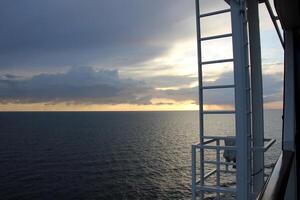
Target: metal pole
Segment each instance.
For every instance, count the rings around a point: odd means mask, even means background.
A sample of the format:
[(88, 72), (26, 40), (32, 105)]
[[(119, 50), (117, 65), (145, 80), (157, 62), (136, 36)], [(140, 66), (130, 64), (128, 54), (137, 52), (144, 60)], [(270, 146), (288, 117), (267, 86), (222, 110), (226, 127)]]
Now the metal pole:
[[(253, 145), (254, 149), (258, 148), (262, 148), (264, 145), (264, 129), (263, 106), (263, 92), (261, 56), (260, 36), (259, 23), (259, 14), (258, 7), (259, 3), (258, 0), (247, 0), (248, 11), (249, 31), (250, 52), (251, 74), (252, 105), (252, 129)], [(264, 182), (264, 151), (253, 151), (253, 169), (252, 173), (253, 177), (253, 193), (257, 196), (261, 190), (263, 186)]]
[(236, 151), (237, 159), (237, 172), (236, 176), (237, 182), (237, 200), (249, 200), (250, 189), (249, 186), (249, 168), (251, 167), (248, 162), (249, 146), (249, 137), (250, 132), (249, 127), (249, 121), (248, 114), (249, 114), (247, 89), (249, 79), (247, 78), (248, 74), (247, 51), (247, 44), (246, 27), (245, 4), (244, 0), (231, 0), (230, 3), (231, 9), (231, 13), (233, 41), (234, 70), (235, 88), (235, 108), (236, 114), (235, 118), (236, 124), (236, 141), (237, 153)]
[(192, 163), (192, 200), (195, 200), (196, 198), (196, 146), (194, 145), (192, 145), (192, 153), (191, 151), (192, 155), (191, 159)]
[[(217, 146), (216, 151), (216, 171), (217, 169), (216, 174), (216, 179), (217, 179), (216, 183), (217, 187), (220, 187), (220, 162), (221, 162), (220, 157), (220, 140), (217, 140), (216, 143)], [(220, 200), (220, 193), (218, 190), (217, 195), (217, 200)]]
[[(198, 80), (199, 100), (199, 134), (200, 144), (202, 144), (204, 140), (203, 137), (204, 128), (203, 111), (203, 91), (202, 86), (203, 88), (202, 81), (202, 64), (201, 45), (201, 34), (200, 19), (199, 0), (195, 0), (196, 12), (196, 20), (197, 38), (197, 42), (198, 62)], [(204, 186), (204, 149), (200, 147), (200, 187)], [(204, 198), (204, 194), (201, 190), (200, 196), (200, 200)]]
[(284, 45), (284, 40), (281, 34), (280, 30), (276, 21), (276, 18), (274, 14), (271, 6), (268, 0), (265, 0), (265, 4), (270, 16), (274, 26), (276, 30), (278, 36), (283, 48), (284, 48), (285, 44)]
[[(295, 134), (296, 130), (295, 121), (295, 90), (294, 86), (295, 82), (294, 76), (295, 60), (294, 53), (295, 55), (295, 37), (293, 31), (287, 30), (285, 33), (285, 38), (286, 44), (284, 53), (285, 58), (284, 63), (284, 69), (285, 73), (284, 74), (285, 78), (284, 85), (284, 113), (283, 140), (283, 150), (287, 150), (295, 152)], [(296, 169), (295, 160), (294, 160), (288, 182), (287, 189), (285, 195), (285, 200), (290, 200), (297, 199), (297, 195), (296, 178)]]

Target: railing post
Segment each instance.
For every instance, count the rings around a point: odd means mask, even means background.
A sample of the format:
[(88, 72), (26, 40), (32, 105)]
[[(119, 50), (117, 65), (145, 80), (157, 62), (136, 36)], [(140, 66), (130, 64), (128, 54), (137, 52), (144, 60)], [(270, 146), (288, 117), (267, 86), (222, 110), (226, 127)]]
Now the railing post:
[(192, 164), (192, 200), (195, 200), (196, 198), (196, 146), (194, 145), (192, 145), (192, 149), (190, 150), (192, 150), (191, 154), (192, 154), (191, 160)]
[[(283, 133), (284, 131), (283, 140), (283, 150), (295, 151), (295, 131), (296, 133), (295, 126), (295, 101), (294, 74), (295, 60), (294, 55), (295, 51), (294, 42), (294, 33), (291, 31), (285, 31), (285, 64), (284, 68), (285, 73), (284, 90), (284, 112)], [(296, 167), (294, 162), (292, 166), (291, 172), (286, 194), (285, 199), (297, 199), (297, 190), (295, 182), (296, 172)]]
[[(220, 160), (221, 162), (220, 157), (220, 140), (217, 140), (216, 143), (217, 147), (216, 152), (216, 175), (217, 183), (217, 187), (220, 187)], [(217, 199), (220, 200), (220, 192), (217, 192)]]

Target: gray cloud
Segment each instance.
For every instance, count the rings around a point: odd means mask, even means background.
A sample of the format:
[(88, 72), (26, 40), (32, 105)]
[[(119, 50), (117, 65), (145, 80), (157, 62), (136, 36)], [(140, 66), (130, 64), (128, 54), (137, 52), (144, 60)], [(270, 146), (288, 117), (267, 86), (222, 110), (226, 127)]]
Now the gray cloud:
[[(92, 65), (92, 64), (117, 66), (128, 65), (146, 60), (156, 56), (167, 50), (172, 43), (177, 38), (186, 37), (193, 34), (194, 22), (193, 24), (194, 1), (170, 0), (100, 0), (91, 0), (87, 1), (77, 0), (44, 0), (40, 1), (32, 0), (2, 0), (0, 3), (0, 11), (1, 15), (0, 20), (1, 27), (0, 32), (0, 69), (32, 67), (54, 67), (78, 65)], [(192, 20), (185, 21), (190, 18)]]
[(198, 78), (190, 75), (183, 75), (179, 76), (163, 76), (147, 77), (143, 79), (150, 85), (156, 88), (160, 88), (177, 87), (186, 87), (198, 80)]
[(276, 74), (265, 74), (263, 77), (263, 85), (264, 97), (264, 101), (265, 103), (277, 101), (281, 101), (282, 100), (283, 90), (283, 75), (280, 73)]
[[(278, 101), (282, 100), (282, 92), (283, 88), (282, 74), (263, 74), (264, 96), (264, 102), (266, 103), (271, 102)], [(204, 103), (210, 105), (233, 105), (234, 101), (234, 89), (226, 89), (220, 89), (204, 90)], [(198, 104), (198, 87), (193, 87), (191, 88), (184, 88), (176, 90), (167, 90), (161, 91), (158, 95), (163, 98), (168, 98), (173, 99), (179, 101), (192, 100)], [(233, 76), (232, 72), (226, 72), (221, 75), (217, 80), (208, 82), (204, 82), (204, 85), (209, 86), (216, 85), (233, 84)]]
[(96, 71), (89, 67), (75, 67), (65, 73), (57, 74), (42, 74), (34, 76), (27, 80), (18, 80), (8, 79), (0, 80), (0, 101), (3, 103), (7, 102), (22, 103), (49, 103), (68, 102), (84, 104), (96, 103), (117, 104), (123, 103), (144, 104), (149, 104), (152, 96), (148, 96), (152, 89), (143, 82), (130, 79), (120, 79), (117, 70), (104, 70)]
[[(176, 77), (170, 76), (156, 77), (151, 81), (148, 82), (131, 79), (124, 79), (120, 78), (117, 70), (99, 70), (97, 71), (90, 67), (74, 67), (65, 73), (53, 74), (40, 74), (24, 80), (22, 77), (6, 74), (0, 77), (0, 103), (12, 102), (17, 103), (54, 103), (63, 102), (79, 104), (119, 104), (123, 103), (134, 104), (151, 104), (151, 98), (165, 98), (180, 101), (193, 100), (196, 104), (198, 101), (198, 87), (186, 87), (175, 90), (155, 90), (157, 86), (187, 85), (196, 80), (194, 77), (186, 76), (180, 76)], [(264, 74), (264, 102), (271, 102), (281, 100), (282, 82), (281, 76), (276, 74)], [(204, 92), (204, 103), (213, 105), (217, 104), (222, 105), (231, 105), (234, 101), (234, 89), (215, 89)], [(226, 72), (213, 82), (206, 82), (205, 85), (213, 85), (230, 84), (229, 80), (232, 80), (232, 72)]]

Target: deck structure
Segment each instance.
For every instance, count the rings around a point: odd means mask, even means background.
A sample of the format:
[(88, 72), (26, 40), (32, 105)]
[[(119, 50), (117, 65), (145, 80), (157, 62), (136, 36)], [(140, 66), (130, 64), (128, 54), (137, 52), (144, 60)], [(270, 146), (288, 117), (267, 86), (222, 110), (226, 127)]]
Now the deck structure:
[[(223, 9), (205, 13), (200, 13), (200, 1), (196, 0), (196, 16), (198, 59), (199, 95), (199, 143), (192, 146), (192, 199), (204, 199), (208, 196), (218, 199), (231, 199), (246, 200), (255, 199), (263, 188), (265, 182), (264, 163), (264, 153), (274, 144), (275, 140), (264, 138), (263, 115), (263, 101), (261, 59), (260, 39), (258, 6), (260, 2), (257, 0), (226, 0), (227, 6)], [(233, 84), (209, 85), (205, 85), (204, 76), (204, 68), (209, 67), (215, 64), (227, 64), (233, 65)], [(205, 92), (209, 90), (226, 90), (230, 90), (233, 95), (232, 110), (204, 110)], [(203, 60), (203, 43), (208, 41), (224, 39), (231, 39), (232, 49), (232, 58), (225, 58), (209, 60)], [(209, 115), (230, 115), (234, 120), (235, 127), (233, 133), (216, 133), (213, 135), (205, 133), (205, 118)], [(202, 37), (201, 27), (201, 21), (205, 18), (214, 17), (218, 17), (222, 18), (226, 14), (230, 16), (231, 32)], [(223, 182), (224, 177), (231, 177), (233, 184), (229, 185)], [(274, 23), (278, 25), (272, 11), (271, 15)], [(278, 31), (283, 46), (284, 44), (280, 31)]]

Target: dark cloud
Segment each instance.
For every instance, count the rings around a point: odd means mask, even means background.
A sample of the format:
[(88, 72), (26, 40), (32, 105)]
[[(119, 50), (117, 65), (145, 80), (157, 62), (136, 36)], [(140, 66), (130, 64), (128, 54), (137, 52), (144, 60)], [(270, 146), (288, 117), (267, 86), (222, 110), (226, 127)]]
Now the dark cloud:
[[(17, 103), (49, 103), (53, 104), (61, 102), (80, 104), (120, 104), (124, 103), (131, 104), (151, 104), (151, 98), (165, 98), (180, 101), (193, 100), (196, 104), (198, 101), (198, 87), (187, 87), (174, 90), (156, 90), (155, 87), (160, 84), (164, 86), (175, 85), (187, 85), (196, 80), (194, 77), (186, 76), (180, 76), (176, 77), (170, 76), (165, 76), (145, 82), (132, 79), (124, 79), (120, 78), (117, 70), (99, 70), (97, 71), (90, 67), (74, 67), (65, 73), (53, 74), (41, 74), (25, 80), (21, 77), (5, 74), (0, 80), (0, 103), (12, 102)], [(281, 100), (282, 82), (281, 75), (267, 74), (264, 77), (264, 98), (265, 102), (271, 102)], [(214, 89), (204, 91), (204, 103), (212, 105), (232, 105), (234, 101), (234, 89)], [(217, 80), (210, 82), (205, 82), (205, 85), (216, 85), (229, 84), (230, 77), (232, 77), (232, 72), (226, 72), (220, 76)], [(170, 103), (159, 103), (155, 105), (168, 104)], [(154, 84), (155, 81), (161, 81), (155, 84)]]
[[(264, 74), (263, 79), (264, 91), (263, 89), (264, 97), (264, 102), (266, 103), (271, 102), (278, 101), (282, 100), (282, 91), (283, 83), (281, 74)], [(213, 105), (233, 105), (234, 101), (234, 89), (227, 88), (229, 89), (216, 89), (204, 90), (204, 104)], [(162, 98), (168, 98), (173, 99), (177, 101), (181, 101), (192, 100), (198, 104), (198, 87), (193, 87), (191, 88), (184, 88), (176, 90), (167, 90), (161, 91), (158, 95)], [(208, 86), (216, 85), (233, 84), (233, 76), (232, 72), (227, 72), (222, 74), (219, 78), (214, 81), (204, 82), (204, 85)]]
[(8, 79), (4, 80), (0, 80), (0, 101), (3, 103), (7, 102), (22, 103), (50, 103), (67, 102), (85, 104), (95, 103), (104, 104), (118, 104), (122, 103), (143, 104), (149, 104), (151, 99), (147, 94), (151, 93), (152, 88), (148, 86), (143, 82), (130, 79), (120, 79), (117, 70), (104, 70), (96, 71), (89, 67), (76, 67), (65, 73), (57, 74), (43, 74), (37, 75), (27, 80), (12, 80)]
[(198, 102), (198, 91), (197, 87), (194, 87), (190, 88), (184, 88), (176, 90), (171, 89), (169, 90), (163, 90), (161, 91), (157, 94), (160, 98), (164, 98), (171, 99), (178, 101), (182, 101), (191, 100), (195, 102)]
[[(217, 89), (214, 89), (210, 90), (204, 90), (204, 103), (207, 104), (211, 104), (213, 105), (218, 104), (222, 105), (227, 104), (232, 104), (234, 99), (234, 94), (232, 89), (227, 89), (223, 90)], [(182, 101), (191, 100), (197, 103), (198, 103), (198, 87), (190, 87), (188, 88), (183, 88), (176, 90), (166, 90), (162, 91), (160, 95), (164, 98), (168, 98), (173, 99), (178, 101)], [(222, 74), (219, 78), (214, 81), (206, 82), (203, 83), (205, 86), (230, 84), (231, 81), (232, 83), (232, 74), (231, 72), (227, 72)]]
[(98, 64), (118, 66), (131, 64), (144, 61), (158, 55), (167, 50), (176, 38), (185, 37), (195, 33), (190, 29), (195, 26), (192, 20), (192, 27), (186, 28), (190, 24), (184, 20), (194, 17), (194, 1), (170, 0), (90, 0), (86, 1), (78, 0), (43, 0), (39, 1), (33, 0), (2, 0), (0, 3), (0, 22), (1, 26), (0, 33), (0, 68), (7, 69), (12, 67), (16, 68), (33, 67), (56, 67), (69, 65), (85, 65)]
[(198, 78), (190, 75), (185, 75), (179, 76), (157, 76), (153, 77), (145, 78), (144, 79), (148, 84), (154, 87), (159, 88), (177, 87), (181, 87), (185, 86), (186, 87), (195, 82), (199, 79)]
[(264, 98), (264, 102), (267, 103), (277, 101), (282, 101), (283, 89), (283, 75), (281, 74), (267, 74), (263, 76), (263, 86)]

